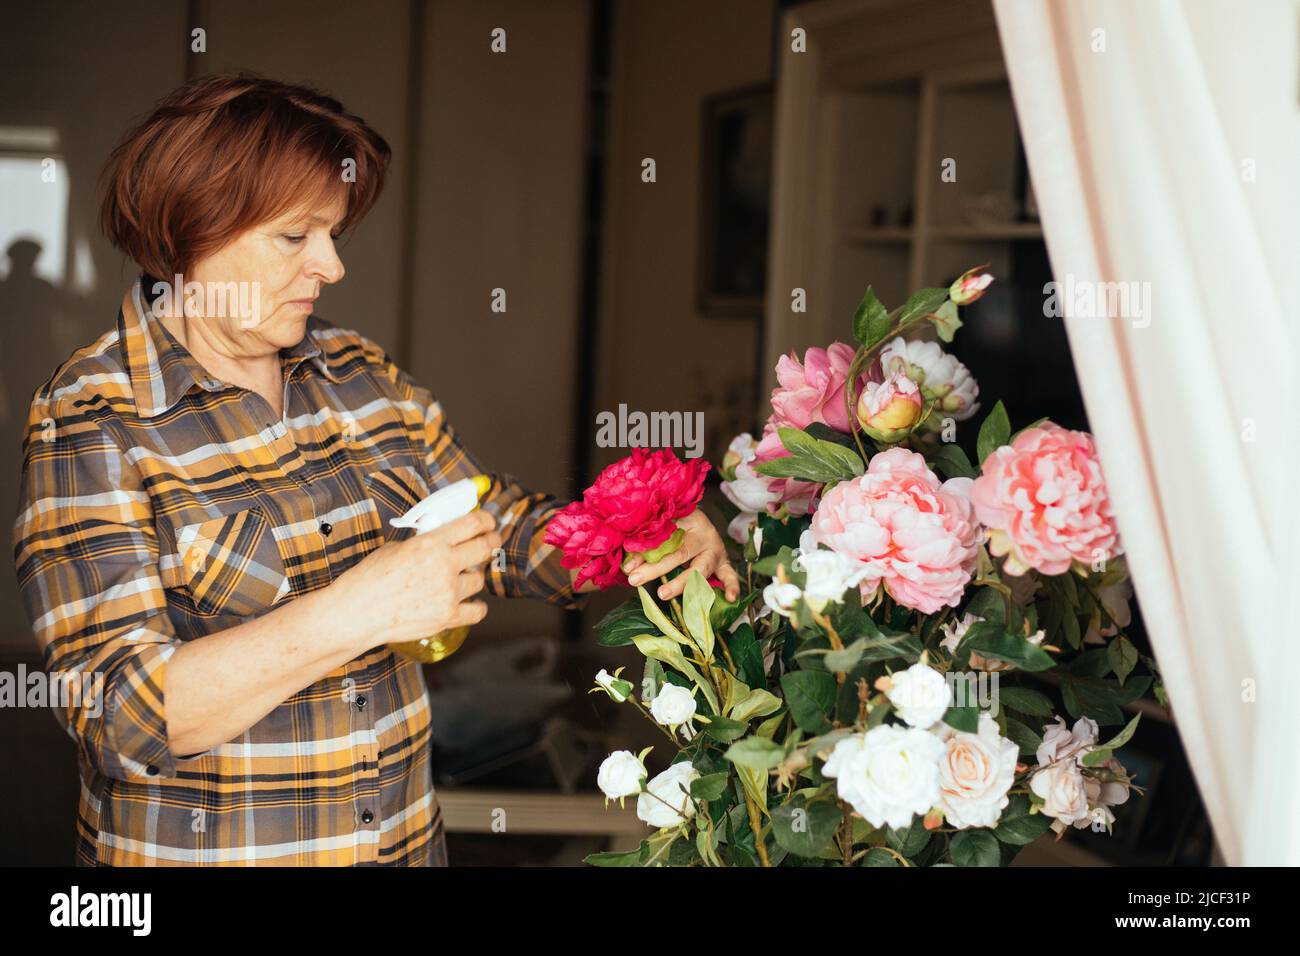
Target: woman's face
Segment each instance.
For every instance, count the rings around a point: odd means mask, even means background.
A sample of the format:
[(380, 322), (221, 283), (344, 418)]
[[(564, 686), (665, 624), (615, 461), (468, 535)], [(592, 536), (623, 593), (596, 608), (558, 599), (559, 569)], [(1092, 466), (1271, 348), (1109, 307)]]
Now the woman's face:
[(200, 331), (209, 347), (219, 353), (235, 358), (265, 356), (300, 342), (315, 299), (324, 285), (339, 281), (346, 271), (334, 248), (334, 233), (346, 209), (341, 198), (312, 207), (303, 207), (250, 229), (216, 253), (196, 263), (185, 279), (187, 293), (186, 314), (193, 329), (196, 317), (201, 315)]

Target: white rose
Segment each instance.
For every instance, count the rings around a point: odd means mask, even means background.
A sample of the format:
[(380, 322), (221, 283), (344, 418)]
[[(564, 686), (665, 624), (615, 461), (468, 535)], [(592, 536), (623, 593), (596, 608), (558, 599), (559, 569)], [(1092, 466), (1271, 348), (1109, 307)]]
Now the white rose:
[(612, 753), (603, 760), (598, 771), (597, 784), (607, 799), (621, 799), (641, 792), (643, 782), (648, 774), (643, 762), (637, 756), (626, 750), (620, 750)]
[(1066, 761), (1043, 768), (1035, 772), (1030, 781), (1030, 789), (1044, 801), (1041, 811), (1055, 820), (1053, 827), (1058, 833), (1064, 826), (1090, 822), (1087, 789), (1085, 780), (1078, 766), (1073, 761)]
[(937, 736), (922, 730), (881, 724), (862, 736), (856, 735), (838, 743), (823, 768), (823, 775), (837, 779), (837, 794), (873, 826), (907, 827), (915, 814), (925, 814), (938, 802), (940, 795), (939, 764), (946, 748)]
[(652, 716), (659, 724), (672, 728), (688, 723), (696, 714), (696, 699), (691, 691), (673, 684), (665, 683), (651, 703), (650, 711)]
[(1019, 754), (1017, 744), (999, 735), (997, 722), (987, 714), (980, 714), (978, 733), (952, 731), (940, 735), (945, 738), (946, 752), (940, 764), (941, 805), (947, 821), (958, 829), (996, 826), (1001, 813), (1009, 803), (1008, 793), (1013, 783)]
[(658, 828), (677, 826), (694, 815), (694, 806), (689, 796), (690, 784), (701, 775), (689, 762), (684, 761), (673, 765), (649, 781), (644, 790), (638, 797), (636, 811), (638, 818), (650, 826)]
[(835, 551), (820, 548), (810, 528), (802, 533), (795, 561), (796, 568), (805, 572), (806, 578), (803, 590), (803, 599), (815, 612), (820, 613), (827, 603), (840, 602), (847, 590), (858, 585), (872, 570), (855, 559)]
[(766, 608), (782, 616), (789, 617), (794, 611), (796, 605), (802, 597), (802, 591), (796, 584), (773, 581), (763, 589), (763, 601)]
[(1098, 742), (1098, 726), (1091, 718), (1083, 717), (1078, 719), (1071, 730), (1067, 730), (1063, 719), (1059, 715), (1055, 717), (1056, 723), (1044, 728), (1043, 739), (1036, 752), (1036, 759), (1039, 765), (1045, 766), (1058, 761), (1065, 761), (1078, 764), (1087, 751)]
[(902, 719), (911, 726), (926, 729), (940, 721), (952, 703), (952, 690), (943, 675), (926, 665), (918, 663), (901, 672), (891, 675), (891, 685), (886, 695)]

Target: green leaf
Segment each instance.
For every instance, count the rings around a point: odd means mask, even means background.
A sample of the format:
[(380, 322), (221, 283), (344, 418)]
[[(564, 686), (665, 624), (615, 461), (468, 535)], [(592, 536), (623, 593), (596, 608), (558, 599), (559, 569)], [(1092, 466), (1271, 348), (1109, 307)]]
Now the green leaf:
[(755, 730), (756, 735), (764, 738), (771, 739), (787, 714), (782, 710), (761, 723)]
[[(735, 631), (725, 639), (730, 654), (737, 667), (739, 677), (750, 687), (762, 687), (767, 683), (766, 674), (763, 663), (763, 653), (756, 640), (751, 626), (746, 622), (737, 627)], [(761, 595), (761, 590), (753, 592)]]
[(764, 462), (754, 468), (758, 473), (771, 477), (790, 477), (822, 483), (834, 482), (863, 475), (865, 468), (862, 459), (856, 452), (836, 443), (814, 438), (800, 429), (781, 427), (778, 432), (784, 446), (791, 455)]
[(1113, 738), (1085, 755), (1082, 760), (1083, 765), (1091, 767), (1099, 766), (1107, 762), (1113, 756), (1113, 752), (1127, 744), (1131, 740), (1142, 715), (1138, 714), (1128, 723), (1122, 731)]
[(841, 811), (834, 802), (822, 801), (808, 804), (804, 798), (798, 797), (785, 804), (773, 808), (771, 812), (772, 832), (778, 844), (794, 855), (806, 857), (816, 856), (830, 844), (842, 819)]
[(1109, 663), (1120, 685), (1124, 684), (1125, 680), (1135, 667), (1139, 658), (1139, 654), (1135, 646), (1121, 634), (1109, 642), (1107, 649)]
[(1022, 756), (1033, 756), (1042, 742), (1041, 735), (1016, 719), (1006, 716), (1005, 721), (1004, 735), (1017, 745)]
[(747, 689), (746, 695), (737, 700), (730, 712), (731, 718), (738, 721), (747, 721), (757, 717), (767, 716), (781, 708), (781, 699), (764, 689)]
[(725, 758), (737, 766), (765, 772), (781, 763), (785, 756), (785, 748), (764, 737), (751, 736), (732, 744), (725, 753)]
[(1063, 674), (1061, 684), (1062, 698), (1068, 712), (1074, 717), (1089, 716), (1100, 725), (1113, 724), (1122, 724), (1126, 721), (1121, 706), (1142, 696), (1150, 684), (1151, 678), (1146, 677), (1130, 679), (1123, 688), (1107, 680)]
[(715, 635), (709, 619), (709, 613), (715, 598), (715, 592), (698, 569), (691, 568), (683, 596), (682, 617), (689, 633), (703, 653), (703, 659), (707, 661), (712, 658), (715, 641)]
[(749, 730), (749, 724), (745, 721), (720, 717), (710, 718), (710, 723), (704, 725), (703, 733), (713, 739), (723, 742), (731, 742), (744, 736)]
[(1001, 594), (991, 587), (980, 587), (967, 605), (965, 612), (980, 618), (985, 622), (1001, 625), (1005, 625), (1005, 603)]
[(933, 314), (946, 302), (950, 300), (949, 288), (922, 288), (911, 295), (901, 309), (898, 318), (898, 324), (901, 325), (919, 316)]
[(792, 547), (783, 545), (775, 554), (771, 554), (752, 563), (751, 567), (755, 573), (768, 577), (776, 577), (778, 567), (784, 567), (790, 577), (795, 557)]
[(860, 864), (863, 867), (900, 867), (901, 865), (895, 857), (886, 850), (880, 847), (872, 847), (864, 856)]
[(690, 645), (691, 641), (672, 623), (642, 585), (637, 588), (644, 614), (654, 625), (659, 632), (682, 644)]
[(977, 707), (965, 706), (961, 707), (950, 707), (943, 716), (942, 721), (949, 726), (958, 731), (974, 733), (978, 731), (979, 711)]
[(743, 594), (735, 603), (727, 601), (721, 593), (715, 591), (715, 600), (710, 612), (710, 623), (716, 633), (727, 633), (735, 622), (747, 609), (749, 605), (762, 596), (762, 589), (755, 589), (747, 594)]
[(954, 836), (950, 846), (950, 854), (953, 862), (958, 866), (971, 867), (995, 867), (1000, 865), (1001, 855), (997, 839), (986, 829), (968, 829), (960, 831)]
[(956, 332), (963, 324), (959, 316), (957, 305), (950, 300), (943, 304), (928, 317), (935, 327), (939, 338), (946, 343), (952, 342)]
[(1026, 714), (1034, 716), (1051, 716), (1054, 710), (1052, 702), (1045, 694), (1031, 689), (1019, 687), (999, 687), (999, 701), (1001, 706)]
[(596, 626), (599, 644), (606, 646), (621, 646), (631, 644), (634, 636), (642, 634), (655, 634), (659, 629), (648, 619), (637, 601), (629, 601), (609, 611)]
[(691, 782), (690, 789), (690, 794), (697, 799), (707, 801), (720, 798), (727, 789), (730, 774), (725, 772), (702, 775)]
[(931, 464), (947, 478), (976, 478), (979, 474), (978, 470), (973, 466), (964, 450), (957, 444), (953, 442), (942, 443), (930, 457)]
[(837, 430), (821, 422), (811, 422), (803, 429), (806, 433), (814, 438), (834, 443), (856, 452), (856, 445), (851, 435)]
[(853, 329), (855, 337), (862, 346), (869, 349), (879, 342), (889, 334), (891, 323), (886, 309), (879, 301), (869, 285), (855, 312), (853, 322)]
[(643, 840), (637, 849), (624, 852), (603, 852), (591, 854), (584, 858), (584, 862), (590, 865), (600, 867), (632, 867), (639, 866), (649, 855), (649, 842)]
[(1009, 632), (1000, 628), (986, 630), (980, 625), (973, 625), (968, 634), (980, 630), (975, 637), (964, 643), (972, 650), (979, 652), (982, 656), (1011, 663), (1028, 672), (1044, 671), (1055, 667), (1055, 661), (1048, 653), (1032, 643), (1022, 635)]
[(1042, 836), (1050, 827), (1051, 819), (1044, 814), (1030, 814), (1031, 802), (1025, 795), (1016, 794), (1011, 797), (1008, 806), (1003, 811), (997, 826), (993, 831), (994, 837), (1001, 842), (1018, 846), (1027, 845)]
[(996, 449), (1008, 443), (1010, 435), (1010, 422), (1002, 402), (998, 401), (986, 417), (981, 425), (977, 441), (977, 454), (978, 460), (981, 466)]
[(923, 851), (930, 840), (932, 834), (924, 828), (924, 816), (915, 816), (909, 827), (900, 829), (890, 828), (886, 831), (886, 841), (889, 846), (903, 856), (910, 858), (914, 857)]
[(785, 673), (781, 678), (781, 687), (788, 707), (797, 726), (808, 733), (820, 733), (829, 727), (826, 715), (835, 701), (837, 686), (835, 679), (830, 673), (823, 671), (801, 670)]
[(866, 651), (867, 638), (860, 638), (841, 650), (831, 651), (824, 655), (824, 665), (828, 671), (837, 672), (847, 672), (853, 669)]

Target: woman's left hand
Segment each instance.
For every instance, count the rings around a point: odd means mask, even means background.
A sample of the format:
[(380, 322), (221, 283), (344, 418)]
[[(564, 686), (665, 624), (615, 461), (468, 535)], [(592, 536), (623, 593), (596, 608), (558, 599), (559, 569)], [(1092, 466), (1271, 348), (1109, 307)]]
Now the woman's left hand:
[[(630, 585), (639, 586), (684, 564), (690, 569), (698, 570), (706, 579), (714, 574), (723, 582), (726, 599), (733, 603), (739, 599), (740, 584), (738, 575), (728, 560), (725, 544), (713, 524), (698, 507), (693, 513), (677, 521), (678, 527), (686, 532), (678, 548), (658, 562), (647, 565), (639, 555), (629, 557), (625, 565)], [(657, 595), (662, 600), (668, 600), (681, 594), (685, 588), (690, 573), (683, 573), (658, 588)]]

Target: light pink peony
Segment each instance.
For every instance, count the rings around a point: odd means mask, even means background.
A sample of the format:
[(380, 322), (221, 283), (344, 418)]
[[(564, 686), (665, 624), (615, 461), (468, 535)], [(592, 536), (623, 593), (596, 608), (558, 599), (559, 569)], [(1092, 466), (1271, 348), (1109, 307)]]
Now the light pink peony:
[(1122, 553), (1098, 456), (1091, 435), (1046, 423), (1021, 432), (1011, 445), (996, 449), (982, 464), (982, 475), (975, 480), (971, 495), (979, 520), (990, 529), (990, 549), (994, 555), (1006, 556), (1004, 571), (1015, 576), (1032, 568), (1049, 575), (1066, 573), (1075, 559), (1090, 566), (1097, 558), (1108, 560)]
[(864, 476), (836, 484), (824, 497), (813, 516), (810, 529), (819, 542), (862, 563), (871, 572), (860, 586), (864, 599), (872, 598), (880, 584), (900, 604), (928, 614), (959, 603), (976, 566), (979, 536), (968, 494), (971, 479), (955, 478), (941, 483), (920, 454), (896, 447), (873, 456)]

